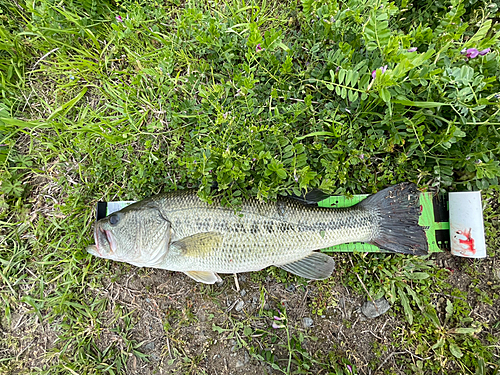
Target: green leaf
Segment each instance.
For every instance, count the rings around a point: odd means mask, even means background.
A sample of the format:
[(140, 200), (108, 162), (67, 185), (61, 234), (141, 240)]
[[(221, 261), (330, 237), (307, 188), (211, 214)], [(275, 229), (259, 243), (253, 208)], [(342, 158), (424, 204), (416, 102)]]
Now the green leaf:
[(424, 307), (420, 299), (415, 291), (411, 289), (412, 288), (408, 285), (406, 285), (406, 289), (409, 295), (411, 295), (413, 299), (416, 303), (418, 307), (419, 307), (422, 311)]
[(456, 328), (451, 330), (450, 333), (459, 334), (469, 334), (476, 333), (481, 331), (481, 329), (480, 327), (474, 328), (470, 327), (472, 328)]
[(409, 280), (410, 279), (415, 280), (423, 280), (429, 278), (430, 276), (428, 273), (424, 272), (414, 272), (408, 275)]
[(278, 169), (276, 172), (279, 178), (280, 177), (281, 179), (285, 179), (287, 176), (287, 174), (285, 170), (283, 169)]
[(484, 359), (481, 357), (479, 357), (477, 363), (475, 374), (476, 375), (484, 375), (486, 374), (485, 363)]
[(330, 69), (329, 71), (332, 83), (333, 82), (335, 81), (335, 73), (334, 71)]
[(346, 76), (346, 80), (345, 84), (347, 85), (351, 85), (351, 84), (353, 77), (353, 72), (352, 70), (348, 70)]
[(344, 79), (346, 74), (346, 70), (344, 69), (340, 69), (339, 73), (338, 74), (339, 84), (344, 84)]
[(318, 132), (313, 132), (303, 136), (298, 137), (294, 138), (297, 140), (301, 140), (308, 137), (319, 136), (326, 136), (339, 137), (334, 133), (326, 131), (316, 131)]
[(252, 331), (251, 327), (247, 326), (246, 326), (243, 331), (243, 333), (245, 336), (249, 336), (251, 335), (253, 331)]
[(286, 46), (283, 42), (279, 42), (278, 44), (277, 42), (277, 46), (284, 50), (284, 51), (288, 51), (290, 50), (288, 46)]
[(77, 96), (66, 103), (57, 108), (48, 118), (47, 121), (49, 121), (64, 111), (63, 115), (67, 113), (85, 94), (87, 91), (88, 87), (84, 87), (84, 88)]
[(413, 101), (407, 100), (393, 100), (392, 102), (395, 104), (401, 104), (407, 106), (412, 106), (426, 108), (432, 108), (439, 107), (445, 105), (450, 105), (446, 103), (432, 102)]
[(344, 87), (342, 87), (341, 90), (341, 95), (342, 99), (346, 99), (347, 95), (347, 89)]
[(411, 325), (413, 322), (413, 312), (410, 306), (410, 303), (403, 289), (398, 288), (398, 293), (400, 297), (403, 308), (409, 324)]
[(452, 302), (448, 299), (447, 298), (446, 313), (446, 318), (449, 319), (452, 315), (454, 310)]
[(363, 31), (363, 36), (365, 40), (366, 47), (368, 51), (372, 51), (378, 48), (382, 55), (385, 47), (389, 42), (391, 36), (391, 32), (388, 26), (388, 16), (383, 9), (381, 14), (377, 14), (375, 10), (371, 12), (368, 22), (365, 25)]
[(353, 90), (349, 90), (348, 93), (348, 97), (351, 102), (356, 101), (358, 99), (359, 95), (359, 93), (358, 92)]
[(440, 338), (431, 348), (432, 349), (436, 349), (444, 346), (445, 341), (444, 338)]
[(437, 315), (436, 311), (433, 306), (429, 305), (427, 305), (426, 308), (423, 313), (434, 325), (437, 328), (441, 328), (441, 324)]
[(388, 89), (384, 88), (383, 87), (380, 91), (380, 96), (384, 102), (388, 103), (390, 101), (391, 97), (390, 91)]
[(491, 19), (487, 19), (481, 26), (478, 30), (475, 35), (470, 38), (464, 45), (464, 48), (475, 47), (483, 39), (484, 39), (487, 33), (491, 27), (492, 21)]
[(212, 324), (212, 329), (213, 331), (217, 331), (218, 333), (222, 333), (226, 330), (222, 328), (218, 326), (217, 326), (214, 324)]
[(459, 347), (454, 343), (450, 343), (449, 346), (450, 351), (456, 358), (460, 358), (464, 355), (463, 354)]

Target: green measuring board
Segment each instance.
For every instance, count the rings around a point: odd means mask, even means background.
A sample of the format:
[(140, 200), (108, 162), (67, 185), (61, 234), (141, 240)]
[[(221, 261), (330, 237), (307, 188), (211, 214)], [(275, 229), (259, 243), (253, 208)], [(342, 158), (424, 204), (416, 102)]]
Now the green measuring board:
[[(435, 252), (439, 252), (450, 249), (448, 205), (447, 196), (441, 195), (436, 196), (431, 193), (420, 193), (420, 203), (422, 207), (422, 212), (418, 223), (425, 228), (429, 247), (429, 253)], [(365, 243), (346, 243), (323, 249), (322, 252), (388, 252), (374, 245)], [(343, 208), (353, 206), (369, 196), (367, 195), (354, 195), (351, 199), (344, 196), (332, 196), (318, 203), (319, 206), (325, 207)]]

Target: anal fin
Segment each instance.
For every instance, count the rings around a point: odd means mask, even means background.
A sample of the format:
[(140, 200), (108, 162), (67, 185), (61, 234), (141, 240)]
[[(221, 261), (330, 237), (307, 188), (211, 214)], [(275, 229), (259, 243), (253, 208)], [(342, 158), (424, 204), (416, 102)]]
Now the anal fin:
[(219, 282), (222, 280), (216, 273), (208, 271), (186, 271), (185, 274), (195, 280), (195, 281), (207, 284), (214, 284), (215, 282)]
[(332, 273), (335, 266), (334, 260), (326, 254), (318, 252), (315, 252), (302, 259), (288, 264), (278, 266), (286, 271), (308, 279), (320, 280), (328, 278)]

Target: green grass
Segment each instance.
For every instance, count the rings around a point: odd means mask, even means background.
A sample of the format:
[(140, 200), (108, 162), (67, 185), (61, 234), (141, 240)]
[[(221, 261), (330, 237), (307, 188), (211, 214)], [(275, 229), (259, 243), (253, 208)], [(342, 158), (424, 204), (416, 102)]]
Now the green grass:
[[(413, 2), (380, 0), (194, 1), (119, 1), (0, 1), (0, 330), (0, 373), (115, 374), (131, 371), (135, 364), (157, 363), (144, 353), (142, 307), (127, 299), (114, 300), (113, 288), (131, 294), (127, 279), (154, 280), (155, 273), (90, 257), (84, 249), (90, 243), (95, 203), (99, 200), (136, 200), (163, 191), (197, 186), (201, 198), (209, 201), (215, 195), (224, 196), (226, 204), (237, 207), (244, 197), (271, 199), (314, 187), (336, 194), (372, 193), (397, 182), (415, 181), (422, 190), (483, 190), (489, 260), (456, 262), (452, 273), (436, 265), (434, 259), (379, 255), (335, 255), (338, 267), (334, 278), (310, 285), (276, 268), (252, 274), (249, 283), (258, 286), (262, 302), (270, 300), (274, 292), (263, 286), (292, 283), (314, 290), (304, 305), (306, 313), (319, 318), (337, 307), (340, 286), (359, 296), (375, 299), (384, 296), (395, 306), (388, 314), (399, 322), (390, 344), (375, 342), (372, 351), (389, 360), (365, 360), (341, 342), (325, 347), (313, 343), (316, 334), (303, 330), (299, 318), (280, 306), (259, 305), (260, 317), (232, 318), (221, 301), (230, 288), (220, 290), (184, 284), (195, 289), (194, 303), (212, 300), (217, 318), (208, 347), (189, 353), (188, 327), (202, 324), (189, 306), (179, 307), (162, 295), (173, 314), (159, 318), (172, 344), (162, 354), (169, 367), (187, 373), (205, 373), (209, 350), (219, 333), (235, 338), (257, 362), (282, 373), (347, 373), (361, 371), (359, 363), (387, 373), (457, 373), (489, 374), (500, 371), (498, 338), (500, 328), (498, 279), (494, 276), (499, 254), (500, 99), (499, 10), (496, 2), (467, 0)], [(468, 59), (461, 52), (464, 48), (491, 49), (486, 55)], [(285, 318), (282, 329), (271, 329), (269, 319), (280, 314)], [(139, 289), (151, 298), (160, 281)], [(347, 318), (347, 330), (355, 324)]]

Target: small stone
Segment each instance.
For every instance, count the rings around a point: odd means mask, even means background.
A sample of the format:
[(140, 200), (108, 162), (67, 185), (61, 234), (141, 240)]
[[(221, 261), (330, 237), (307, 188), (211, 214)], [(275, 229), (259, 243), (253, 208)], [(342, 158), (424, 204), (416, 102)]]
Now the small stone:
[(245, 296), (247, 292), (245, 291), (247, 290), (243, 289), (240, 291), (240, 294), (243, 298)]
[(160, 359), (160, 358), (157, 354), (153, 353), (151, 355), (151, 359), (155, 361), (159, 361)]
[(304, 318), (303, 319), (303, 324), (305, 328), (309, 328), (313, 326), (314, 322), (311, 318), (307, 317), (306, 317)]
[(391, 307), (387, 300), (383, 297), (375, 301), (375, 305), (370, 299), (370, 301), (366, 301), (361, 307), (361, 311), (367, 318), (372, 319), (377, 317), (387, 312), (390, 308)]
[(294, 284), (290, 284), (286, 289), (287, 292), (294, 293), (296, 290), (296, 288)]
[(246, 281), (246, 276), (244, 275), (240, 275), (242, 274), (238, 275), (239, 281), (244, 282)]
[(236, 364), (235, 366), (236, 368), (240, 368), (244, 366), (244, 363), (242, 361), (238, 360), (237, 362), (236, 360)]
[(237, 351), (238, 350), (238, 346), (236, 340), (231, 340), (230, 344), (232, 345), (231, 349), (231, 353), (232, 351), (233, 353)]
[(252, 301), (253, 304), (257, 304), (259, 300), (260, 299), (256, 296), (253, 296)]
[(155, 346), (154, 342), (151, 342), (149, 343), (144, 346), (144, 350), (146, 351), (150, 351), (154, 350)]
[(235, 309), (238, 313), (239, 312), (243, 309), (244, 303), (244, 302), (245, 301), (241, 300), (236, 304)]

